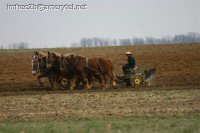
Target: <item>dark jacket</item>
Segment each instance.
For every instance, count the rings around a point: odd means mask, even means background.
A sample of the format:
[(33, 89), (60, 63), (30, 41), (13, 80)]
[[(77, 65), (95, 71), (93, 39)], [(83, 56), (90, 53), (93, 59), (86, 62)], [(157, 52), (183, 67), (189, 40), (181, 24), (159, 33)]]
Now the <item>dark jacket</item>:
[(129, 55), (127, 61), (128, 61), (128, 65), (134, 67), (136, 63), (135, 58), (134, 59), (133, 55)]

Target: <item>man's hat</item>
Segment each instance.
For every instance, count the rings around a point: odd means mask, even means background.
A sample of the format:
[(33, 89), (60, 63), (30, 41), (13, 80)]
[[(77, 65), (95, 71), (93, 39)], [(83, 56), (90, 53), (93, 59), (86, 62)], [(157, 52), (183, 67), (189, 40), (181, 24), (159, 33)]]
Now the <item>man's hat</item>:
[(126, 55), (131, 55), (131, 52), (127, 51), (129, 52), (126, 52)]

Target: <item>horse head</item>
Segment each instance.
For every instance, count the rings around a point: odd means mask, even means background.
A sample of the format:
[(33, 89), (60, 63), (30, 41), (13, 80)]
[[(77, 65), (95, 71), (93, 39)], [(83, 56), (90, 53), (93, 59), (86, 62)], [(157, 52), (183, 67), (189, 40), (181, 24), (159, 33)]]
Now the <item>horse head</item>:
[(52, 68), (54, 66), (59, 66), (59, 61), (61, 54), (60, 54), (53, 52), (52, 53), (48, 51), (47, 62), (46, 61), (47, 65), (47, 68)]
[(72, 53), (69, 54), (61, 55), (59, 59), (60, 65), (60, 70), (63, 71), (68, 71), (72, 68), (75, 63), (75, 59), (76, 55)]
[(40, 72), (41, 67), (45, 67), (44, 64), (45, 66), (46, 55), (42, 52), (38, 52), (40, 51), (36, 50), (33, 55), (32, 58), (32, 62), (31, 60), (32, 64), (32, 74), (35, 75), (39, 72)]

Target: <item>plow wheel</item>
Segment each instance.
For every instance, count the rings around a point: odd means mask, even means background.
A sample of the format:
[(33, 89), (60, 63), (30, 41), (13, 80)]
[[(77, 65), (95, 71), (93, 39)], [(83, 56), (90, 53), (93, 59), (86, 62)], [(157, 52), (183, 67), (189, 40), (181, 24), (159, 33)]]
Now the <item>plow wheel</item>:
[(143, 75), (141, 74), (136, 74), (138, 75), (133, 75), (130, 80), (131, 84), (131, 86), (135, 87), (144, 86), (145, 84), (145, 79)]

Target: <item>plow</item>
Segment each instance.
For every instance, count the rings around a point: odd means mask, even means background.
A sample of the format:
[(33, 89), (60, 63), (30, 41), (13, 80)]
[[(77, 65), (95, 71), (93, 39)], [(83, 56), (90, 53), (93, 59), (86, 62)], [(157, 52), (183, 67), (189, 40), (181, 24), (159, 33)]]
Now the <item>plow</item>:
[(139, 65), (133, 68), (128, 69), (124, 75), (119, 75), (118, 73), (117, 78), (117, 84), (119, 84), (123, 87), (125, 84), (128, 87), (134, 87), (132, 88), (139, 87), (149, 85), (149, 81), (153, 78), (156, 72), (156, 67), (150, 68), (146, 67), (148, 66), (143, 65)]

